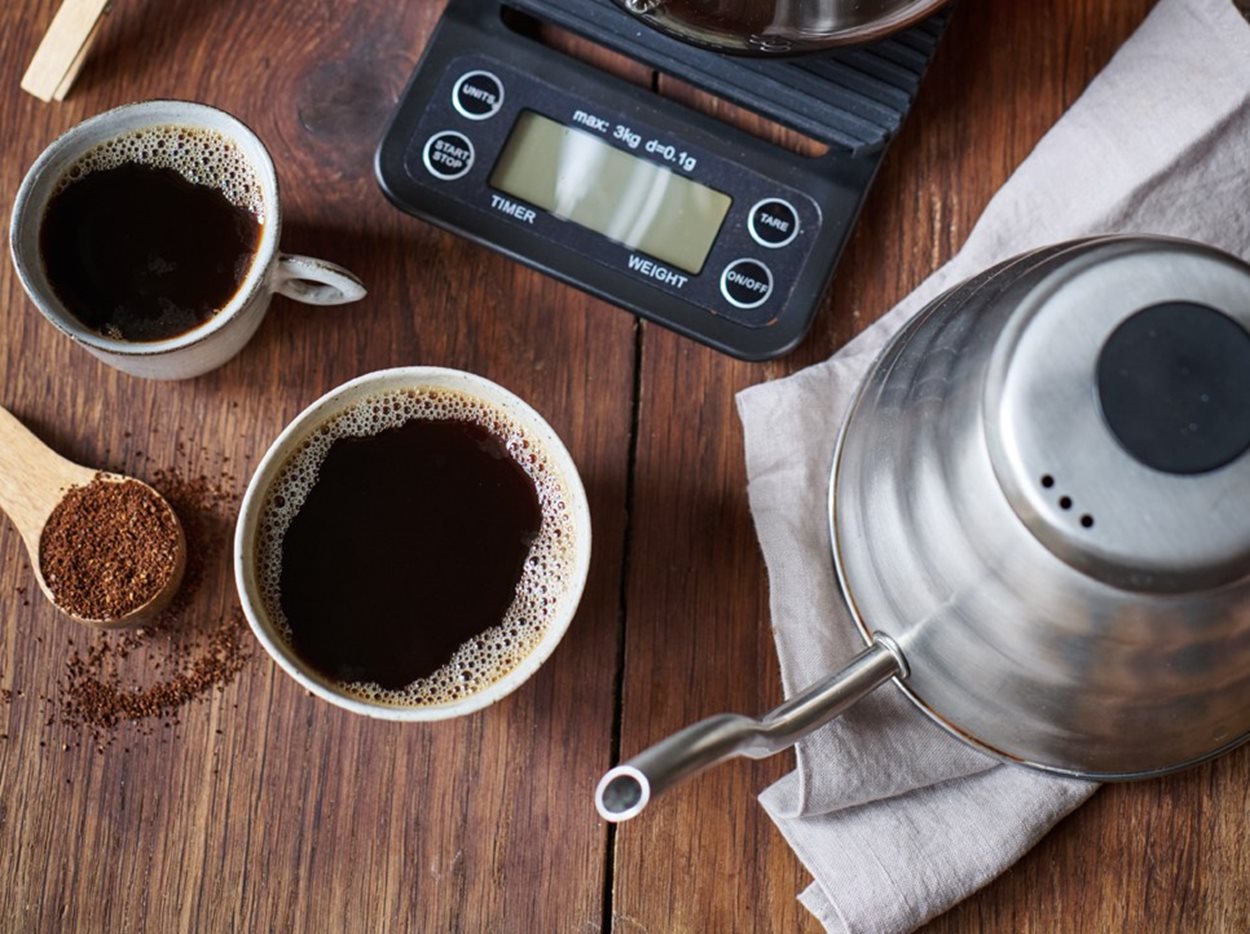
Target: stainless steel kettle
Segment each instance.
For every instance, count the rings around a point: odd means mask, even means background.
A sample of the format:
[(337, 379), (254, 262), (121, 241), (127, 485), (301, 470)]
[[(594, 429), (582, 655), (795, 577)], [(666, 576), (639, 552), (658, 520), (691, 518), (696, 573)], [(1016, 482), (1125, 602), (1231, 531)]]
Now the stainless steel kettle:
[(893, 339), (872, 368), (841, 430), (828, 491), (833, 555), (843, 595), (868, 647), (844, 669), (759, 719), (727, 714), (691, 726), (607, 773), (596, 790), (597, 809), (610, 821), (633, 817), (662, 789), (728, 756), (770, 756), (829, 720), (889, 679), (927, 715), (961, 740), (1004, 760), (1077, 777), (1101, 780), (1136, 779), (1178, 770), (1223, 753), (1250, 735), (1250, 265), (1198, 243), (1152, 237), (1103, 237), (1050, 247), (1002, 263), (936, 299)]
[(765, 56), (785, 55), (874, 40), (913, 24), (935, 12), (947, 0), (618, 0), (625, 8), (651, 26), (681, 40), (718, 51)]

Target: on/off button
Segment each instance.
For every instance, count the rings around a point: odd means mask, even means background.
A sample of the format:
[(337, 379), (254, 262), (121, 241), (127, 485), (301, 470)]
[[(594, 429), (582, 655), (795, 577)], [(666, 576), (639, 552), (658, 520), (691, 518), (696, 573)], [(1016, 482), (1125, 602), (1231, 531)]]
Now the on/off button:
[(725, 298), (734, 306), (741, 309), (752, 309), (758, 307), (768, 300), (773, 290), (773, 278), (770, 269), (759, 261), (743, 258), (730, 263), (723, 272), (720, 281), (720, 289)]

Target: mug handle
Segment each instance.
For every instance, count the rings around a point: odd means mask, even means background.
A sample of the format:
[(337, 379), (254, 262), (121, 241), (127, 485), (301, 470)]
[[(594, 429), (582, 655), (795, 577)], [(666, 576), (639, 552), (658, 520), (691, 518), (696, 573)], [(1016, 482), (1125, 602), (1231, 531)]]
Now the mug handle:
[(366, 289), (356, 276), (342, 267), (332, 263), (303, 255), (281, 253), (279, 257), (275, 273), (274, 291), (300, 302), (316, 305), (336, 305), (358, 301), (366, 295)]

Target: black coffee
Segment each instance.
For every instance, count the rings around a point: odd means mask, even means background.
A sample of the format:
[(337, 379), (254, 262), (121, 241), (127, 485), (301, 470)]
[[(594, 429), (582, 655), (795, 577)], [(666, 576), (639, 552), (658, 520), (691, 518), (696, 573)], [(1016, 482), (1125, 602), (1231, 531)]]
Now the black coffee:
[[(288, 526), (281, 546), (280, 601), (296, 653), (316, 670), (339, 682), (369, 682), (391, 690), (401, 689), (447, 665), (459, 648), (505, 620), (544, 517), (535, 484), (492, 431), (472, 421), (415, 419), (366, 437), (339, 437), (333, 441), (318, 470), (316, 480)], [(474, 677), (469, 664), (463, 680)]]
[[(127, 138), (129, 147), (113, 142), (80, 160), (48, 203), (41, 227), (40, 251), (49, 284), (68, 311), (89, 328), (105, 336), (130, 341), (154, 341), (175, 337), (204, 323), (231, 301), (248, 272), (258, 247), (262, 226), (252, 205), (255, 186), (240, 155), (224, 137), (204, 131), (168, 127)], [(136, 161), (118, 161), (129, 153)]]

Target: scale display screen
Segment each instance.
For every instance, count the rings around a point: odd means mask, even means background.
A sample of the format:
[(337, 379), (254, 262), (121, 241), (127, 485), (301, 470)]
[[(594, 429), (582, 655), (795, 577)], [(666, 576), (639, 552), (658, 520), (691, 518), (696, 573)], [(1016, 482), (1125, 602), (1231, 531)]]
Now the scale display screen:
[(732, 203), (731, 196), (681, 176), (655, 163), (630, 155), (590, 133), (549, 119), (529, 109), (521, 112), (488, 181), (496, 189), (694, 275), (700, 273)]
[[(443, 14), (403, 94), (376, 153), (375, 170), (384, 195), (400, 209), (720, 351), (748, 360), (775, 359), (798, 345), (825, 302), (825, 293), (889, 143), (901, 125), (944, 28), (945, 14), (875, 43), (822, 53), (799, 69), (792, 61), (741, 58), (699, 49), (645, 28), (621, 4), (594, 0), (446, 0)], [(629, 73), (658, 72), (690, 87), (711, 103), (726, 101), (764, 121), (743, 128), (678, 100), (615, 74), (548, 40), (552, 34), (574, 34), (634, 64)], [(825, 148), (821, 155), (754, 135), (767, 126), (790, 128)]]

